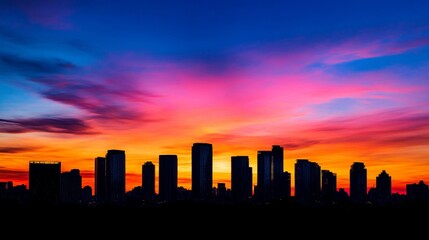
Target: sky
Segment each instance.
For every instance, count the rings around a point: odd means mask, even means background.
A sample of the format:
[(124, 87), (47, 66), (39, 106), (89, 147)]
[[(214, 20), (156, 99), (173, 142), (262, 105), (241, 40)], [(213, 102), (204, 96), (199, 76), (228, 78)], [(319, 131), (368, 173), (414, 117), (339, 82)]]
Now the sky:
[(191, 189), (191, 149), (193, 142), (213, 143), (213, 186), (222, 181), (230, 188), (231, 156), (249, 156), (255, 185), (257, 170), (256, 162), (257, 150), (271, 150), (272, 145), (284, 146), (284, 170), (290, 172), (294, 188), (294, 165), (297, 159), (308, 159), (319, 164), (322, 170), (329, 170), (337, 174), (337, 187), (349, 190), (349, 171), (353, 162), (364, 162), (368, 173), (368, 188), (375, 187), (375, 179), (384, 169), (392, 178), (392, 192), (405, 193), (406, 184), (429, 180), (429, 1), (305, 1), (131, 1), (1, 0), (0, 6), (0, 180), (28, 185), (28, 161), (60, 161), (62, 172), (80, 168), (83, 184), (94, 187), (94, 157), (104, 156), (109, 149), (126, 150), (126, 190), (141, 185), (141, 166), (148, 161), (154, 162), (158, 177), (158, 157), (162, 154), (178, 154), (179, 186)]

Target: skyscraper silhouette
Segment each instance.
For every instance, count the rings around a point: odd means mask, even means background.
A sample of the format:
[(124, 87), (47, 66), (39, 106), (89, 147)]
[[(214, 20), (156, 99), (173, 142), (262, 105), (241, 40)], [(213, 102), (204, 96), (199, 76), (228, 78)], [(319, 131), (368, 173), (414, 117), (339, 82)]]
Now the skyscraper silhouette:
[(376, 191), (377, 199), (379, 202), (380, 203), (385, 203), (390, 200), (392, 190), (391, 183), (391, 177), (385, 170), (381, 170), (383, 171), (376, 177)]
[(284, 152), (283, 147), (282, 147), (278, 145), (274, 145), (272, 146), (273, 172), (273, 179), (279, 178), (281, 177), (283, 173), (284, 157)]
[(125, 155), (125, 151), (121, 150), (108, 150), (106, 157), (106, 194), (108, 202), (121, 202), (125, 200), (125, 186), (126, 182), (125, 177), (125, 161), (126, 157)]
[(44, 203), (53, 204), (59, 203), (60, 197), (60, 186), (61, 166), (61, 162), (59, 162), (29, 161), (29, 188), (31, 196), (32, 201), (40, 203)]
[(305, 203), (312, 203), (320, 198), (321, 184), (320, 167), (317, 163), (309, 161), (308, 159), (297, 159), (295, 166), (295, 197), (298, 202)]
[(173, 201), (177, 199), (178, 175), (178, 160), (177, 155), (159, 155), (159, 194), (160, 200), (167, 201)]
[(247, 192), (247, 196), (252, 197), (253, 193), (253, 174), (252, 167), (250, 167), (248, 168), (247, 179), (248, 177), (247, 182), (247, 188), (248, 186)]
[(363, 162), (354, 162), (351, 167), (350, 172), (350, 199), (354, 202), (358, 203), (362, 203), (366, 200), (367, 190), (367, 171)]
[(80, 170), (78, 169), (73, 169), (69, 172), (65, 172), (61, 173), (61, 202), (67, 204), (77, 204), (81, 203), (82, 197), (82, 178), (80, 174)]
[(155, 167), (153, 163), (149, 161), (145, 162), (142, 166), (142, 184), (144, 199), (147, 201), (151, 202), (155, 200)]
[(101, 203), (106, 201), (106, 158), (102, 157), (96, 157), (95, 160), (95, 198), (96, 202)]
[(291, 175), (289, 172), (285, 171), (284, 171), (282, 175), (281, 180), (280, 179), (281, 184), (279, 185), (281, 189), (280, 190), (280, 199), (287, 199), (291, 197)]
[(273, 145), (272, 148), (272, 166), (273, 170), (272, 185), (273, 197), (276, 199), (281, 199), (286, 194), (285, 191), (286, 190), (285, 183), (282, 177), (283, 177), (284, 153), (283, 147), (282, 147), (278, 145)]
[(336, 194), (337, 190), (337, 181), (336, 174), (328, 170), (322, 170), (322, 197), (323, 201), (330, 203), (332, 203), (335, 199)]
[(262, 201), (266, 201), (270, 199), (272, 195), (271, 196), (272, 187), (273, 173), (272, 152), (270, 151), (258, 151), (257, 156), (257, 189), (256, 194), (255, 192), (257, 198)]
[(204, 143), (194, 143), (192, 147), (192, 195), (195, 200), (206, 200), (210, 199), (212, 194), (213, 181), (212, 173), (213, 175), (213, 151), (212, 144)]
[(231, 191), (233, 200), (237, 202), (241, 202), (247, 200), (251, 196), (251, 192), (249, 193), (250, 188), (250, 192), (252, 188), (251, 176), (248, 175), (251, 174), (251, 168), (249, 172), (249, 160), (248, 156), (231, 156)]

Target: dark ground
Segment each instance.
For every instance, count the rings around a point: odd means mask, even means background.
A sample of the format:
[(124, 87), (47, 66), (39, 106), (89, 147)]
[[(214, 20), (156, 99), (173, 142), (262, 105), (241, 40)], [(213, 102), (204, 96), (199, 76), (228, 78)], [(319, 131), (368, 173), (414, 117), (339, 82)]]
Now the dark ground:
[(171, 205), (144, 207), (116, 206), (38, 206), (1, 205), (0, 212), (2, 221), (1, 229), (8, 229), (17, 235), (31, 233), (33, 237), (40, 236), (48, 238), (55, 236), (59, 233), (70, 238), (106, 238), (111, 239), (113, 235), (125, 240), (126, 236), (140, 239), (165, 238), (186, 238), (211, 239), (220, 237), (229, 239), (234, 238), (257, 238), (266, 239), (271, 238), (290, 239), (294, 236), (305, 239), (311, 237), (327, 237), (347, 239), (382, 237), (392, 237), (396, 239), (426, 239), (429, 235), (429, 207), (416, 205), (379, 206), (357, 205), (329, 206), (305, 206), (293, 204), (235, 205), (215, 205), (190, 202), (181, 202)]

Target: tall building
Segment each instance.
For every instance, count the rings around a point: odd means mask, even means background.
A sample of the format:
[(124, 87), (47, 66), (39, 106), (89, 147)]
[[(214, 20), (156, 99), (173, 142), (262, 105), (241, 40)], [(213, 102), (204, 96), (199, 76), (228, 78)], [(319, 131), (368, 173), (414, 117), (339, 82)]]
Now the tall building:
[(69, 172), (65, 172), (61, 173), (61, 202), (67, 204), (80, 204), (82, 199), (82, 178), (80, 174), (80, 170), (78, 169), (73, 169)]
[(126, 172), (125, 167), (125, 159), (126, 161), (125, 151), (121, 150), (108, 150), (106, 157), (106, 196), (108, 202), (123, 202), (125, 199), (126, 180), (125, 175)]
[(317, 163), (309, 161), (308, 159), (297, 159), (295, 166), (295, 197), (298, 202), (307, 203), (312, 203), (320, 198), (321, 184), (320, 166)]
[(159, 155), (159, 196), (161, 200), (166, 201), (173, 201), (177, 199), (178, 177), (178, 160), (177, 155)]
[(381, 170), (383, 171), (376, 177), (376, 187), (377, 199), (380, 201), (384, 202), (389, 200), (390, 199), (392, 190), (391, 185), (391, 177), (385, 170)]
[(265, 201), (270, 199), (271, 197), (272, 185), (273, 175), (272, 152), (270, 151), (258, 151), (257, 156), (257, 190), (255, 194), (257, 195), (256, 197), (261, 200)]
[(272, 170), (273, 175), (272, 180), (272, 188), (273, 198), (278, 199), (282, 199), (286, 193), (285, 192), (286, 188), (285, 183), (283, 180), (283, 176), (284, 172), (283, 173), (284, 157), (284, 152), (283, 147), (282, 147), (278, 145), (273, 145), (272, 148), (272, 164), (273, 172)]
[(364, 163), (360, 162), (354, 162), (351, 167), (350, 172), (350, 198), (353, 202), (360, 203), (364, 202), (366, 200), (367, 190), (367, 170), (365, 167)]
[[(249, 160), (248, 156), (231, 156), (231, 191), (233, 200), (239, 202), (247, 200), (251, 195), (252, 184), (251, 177), (251, 168), (249, 172)], [(250, 188), (250, 193), (248, 192)], [(250, 178), (249, 176), (250, 173)]]
[(96, 158), (95, 159), (95, 174), (94, 178), (95, 182), (95, 198), (96, 202), (101, 203), (106, 201), (106, 158), (102, 157), (98, 157)]
[(213, 151), (212, 144), (204, 143), (194, 143), (192, 147), (192, 195), (195, 200), (206, 200), (210, 199), (212, 195), (213, 179)]
[(143, 196), (146, 201), (154, 201), (155, 199), (155, 167), (153, 163), (149, 161), (145, 162), (142, 166), (142, 180)]
[(273, 179), (280, 178), (283, 174), (284, 156), (284, 152), (283, 147), (282, 147), (278, 145), (273, 145), (272, 148), (273, 174)]
[(336, 199), (335, 198), (337, 191), (337, 181), (336, 174), (328, 170), (322, 170), (322, 199), (327, 202), (332, 202)]
[(247, 171), (248, 171), (247, 178), (248, 178), (247, 181), (247, 188), (248, 186), (247, 192), (247, 196), (252, 197), (253, 195), (253, 176), (252, 167), (249, 167)]
[(53, 204), (60, 202), (60, 186), (61, 166), (61, 162), (29, 161), (29, 189), (31, 196), (31, 200), (35, 202)]
[(291, 197), (291, 175), (289, 172), (285, 171), (284, 171), (281, 178), (280, 183), (281, 181), (280, 188), (280, 199), (287, 199)]

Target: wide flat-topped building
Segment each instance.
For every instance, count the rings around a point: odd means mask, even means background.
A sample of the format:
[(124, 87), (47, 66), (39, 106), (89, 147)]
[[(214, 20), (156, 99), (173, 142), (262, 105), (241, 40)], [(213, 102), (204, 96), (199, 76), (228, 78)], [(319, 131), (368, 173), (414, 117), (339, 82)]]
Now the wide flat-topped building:
[(61, 162), (43, 161), (29, 161), (29, 190), (31, 195), (31, 199), (35, 202), (46, 203), (58, 203), (60, 199), (60, 186), (61, 166)]

